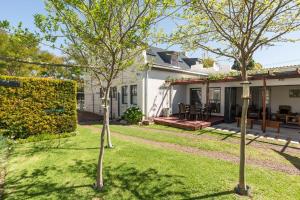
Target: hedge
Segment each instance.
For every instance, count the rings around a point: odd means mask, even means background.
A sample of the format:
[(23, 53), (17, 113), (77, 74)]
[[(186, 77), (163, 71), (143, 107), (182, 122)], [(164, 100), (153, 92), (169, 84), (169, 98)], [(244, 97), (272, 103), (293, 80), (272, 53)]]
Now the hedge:
[(0, 128), (5, 129), (7, 134), (8, 134), (14, 138), (25, 138), (31, 135), (46, 133), (58, 133), (71, 132), (76, 130), (77, 124), (76, 101), (76, 82), (72, 81), (58, 80), (46, 78), (10, 77), (12, 76), (0, 76)]

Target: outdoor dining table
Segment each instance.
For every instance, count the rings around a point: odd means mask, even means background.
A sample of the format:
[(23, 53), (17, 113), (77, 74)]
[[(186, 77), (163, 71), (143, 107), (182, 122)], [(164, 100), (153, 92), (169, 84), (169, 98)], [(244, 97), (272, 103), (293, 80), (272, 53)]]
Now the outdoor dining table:
[[(199, 115), (200, 115), (200, 119), (203, 119), (205, 116), (205, 112), (206, 114), (206, 119), (209, 119), (209, 113), (208, 111), (209, 107), (207, 106), (195, 106), (196, 113), (194, 114)], [(185, 106), (185, 112), (186, 116), (185, 114), (186, 117), (184, 118), (188, 118), (187, 116), (191, 117), (189, 115), (191, 114), (190, 109), (191, 111), (191, 105), (187, 104)]]

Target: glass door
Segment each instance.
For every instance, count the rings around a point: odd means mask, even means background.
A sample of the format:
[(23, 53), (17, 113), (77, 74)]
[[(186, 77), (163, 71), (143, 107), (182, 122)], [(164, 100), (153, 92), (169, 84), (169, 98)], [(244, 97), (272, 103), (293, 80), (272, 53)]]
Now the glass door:
[(190, 103), (191, 105), (195, 105), (198, 104), (198, 105), (202, 104), (202, 95), (201, 88), (191, 88), (190, 91)]

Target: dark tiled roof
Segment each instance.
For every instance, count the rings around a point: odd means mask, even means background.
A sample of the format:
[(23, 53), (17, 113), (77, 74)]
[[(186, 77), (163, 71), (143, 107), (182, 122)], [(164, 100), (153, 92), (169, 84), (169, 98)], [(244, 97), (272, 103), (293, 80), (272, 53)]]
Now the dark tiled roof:
[[(148, 62), (153, 62), (151, 63), (155, 64), (168, 67), (176, 67), (185, 70), (189, 70), (191, 66), (191, 65), (196, 64), (196, 60), (199, 60), (196, 58), (188, 58), (184, 53), (180, 52), (172, 51), (159, 48), (155, 47), (150, 47), (147, 51), (147, 58)], [(177, 53), (178, 55), (178, 61), (177, 66), (172, 65), (170, 61), (171, 61), (171, 54), (173, 53)]]

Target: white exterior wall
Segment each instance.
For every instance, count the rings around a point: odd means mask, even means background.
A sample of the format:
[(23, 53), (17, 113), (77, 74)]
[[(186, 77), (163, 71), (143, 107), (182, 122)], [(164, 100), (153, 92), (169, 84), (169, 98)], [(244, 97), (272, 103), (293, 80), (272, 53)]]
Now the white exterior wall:
[(87, 75), (86, 74), (84, 81), (85, 81), (84, 88), (84, 110), (90, 112), (92, 112), (98, 114), (102, 114), (101, 104), (100, 93), (100, 86), (95, 79), (91, 79), (91, 76)]
[[(271, 87), (271, 112), (274, 113), (278, 110), (279, 105), (292, 105), (292, 112), (296, 112), (300, 113), (300, 98), (289, 98), (289, 89), (300, 89), (300, 78), (289, 78), (287, 79), (270, 79), (266, 81), (267, 86)], [(215, 115), (224, 116), (225, 102), (225, 87), (241, 87), (241, 83), (237, 81), (235, 82), (222, 82), (210, 83), (209, 87), (221, 87), (221, 112), (212, 114)], [(202, 102), (205, 103), (206, 101), (206, 84), (190, 84), (186, 86), (186, 98), (185, 103), (188, 104), (190, 103), (190, 88), (201, 88), (202, 92)], [(255, 80), (251, 82), (251, 87), (256, 86), (263, 86), (263, 80)], [(237, 103), (241, 105), (242, 104), (241, 97), (241, 90), (237, 90)]]
[[(199, 78), (199, 75), (183, 74), (185, 73), (168, 71), (156, 70), (154, 69), (148, 72), (148, 77), (147, 102), (147, 117), (153, 117), (160, 116), (163, 108), (168, 108), (172, 107), (171, 113), (178, 113), (177, 103), (185, 101), (186, 91), (186, 86), (184, 85), (173, 86), (172, 92), (170, 93), (169, 87), (165, 87), (166, 80), (170, 78), (174, 79), (187, 78)], [(172, 94), (172, 97), (169, 95)]]
[[(130, 68), (121, 73), (120, 74), (118, 78), (116, 79), (112, 85), (113, 87), (116, 86), (117, 88), (117, 93), (119, 93), (120, 97), (120, 117), (126, 109), (133, 105), (130, 104), (130, 86), (133, 85), (137, 85), (137, 105), (134, 106), (138, 106), (142, 111), (144, 106), (143, 101), (143, 80), (144, 72), (138, 70), (138, 66), (134, 66)], [(112, 116), (118, 117), (118, 100), (116, 97), (112, 102)], [(127, 104), (123, 104), (122, 101), (122, 86), (127, 86), (127, 95), (128, 93), (127, 100)]]
[(295, 112), (300, 113), (300, 98), (293, 98), (289, 97), (289, 89), (300, 89), (300, 85), (296, 86), (284, 86), (272, 87), (271, 90), (271, 112), (274, 113), (278, 111), (280, 105), (290, 105), (292, 108), (292, 112), (295, 113)]
[[(121, 75), (113, 82), (112, 87), (117, 87), (117, 92), (120, 96), (120, 114), (122, 114), (127, 108), (131, 106), (130, 101), (130, 85), (137, 85), (137, 106), (143, 109), (143, 72), (138, 71), (136, 67), (132, 67), (119, 74)], [(85, 111), (93, 112), (101, 115), (103, 114), (103, 110), (101, 106), (100, 91), (100, 86), (94, 78), (91, 82), (91, 76), (87, 75), (85, 77), (85, 83), (84, 94), (85, 98), (84, 103), (84, 107)], [(112, 99), (112, 111), (111, 113), (113, 118), (118, 117), (118, 97)], [(122, 104), (122, 96), (121, 89), (124, 85), (128, 86), (128, 93), (127, 100), (128, 104)], [(94, 101), (92, 100), (94, 95)]]

